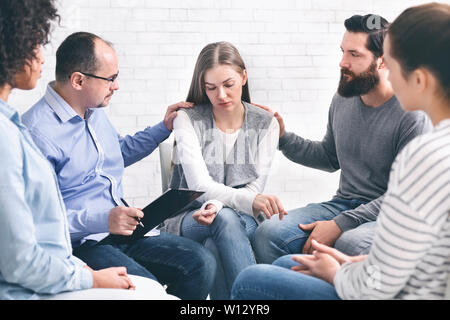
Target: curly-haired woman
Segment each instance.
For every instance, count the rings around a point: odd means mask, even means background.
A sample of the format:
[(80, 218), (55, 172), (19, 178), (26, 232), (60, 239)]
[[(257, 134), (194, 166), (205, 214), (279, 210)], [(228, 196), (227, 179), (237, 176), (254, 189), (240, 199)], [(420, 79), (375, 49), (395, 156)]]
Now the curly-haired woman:
[(135, 287), (123, 267), (104, 269), (95, 272), (80, 260), (73, 256), (64, 205), (53, 169), (33, 142), (17, 111), (7, 104), (8, 98), (13, 89), (29, 90), (34, 88), (39, 78), (44, 61), (40, 46), (47, 43), (51, 27), (51, 22), (59, 18), (53, 0), (1, 0), (0, 5), (0, 194), (0, 299), (14, 299), (71, 298), (75, 299), (104, 298), (138, 298), (167, 297), (162, 287), (154, 281), (139, 278), (135, 278), (146, 294), (140, 295), (141, 290), (81, 290), (93, 288), (111, 288), (134, 289)]

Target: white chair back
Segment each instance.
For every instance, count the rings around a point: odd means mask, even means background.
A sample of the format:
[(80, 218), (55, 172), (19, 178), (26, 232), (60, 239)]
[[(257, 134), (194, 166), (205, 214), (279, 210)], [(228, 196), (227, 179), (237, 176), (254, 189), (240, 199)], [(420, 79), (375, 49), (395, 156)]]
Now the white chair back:
[(164, 193), (169, 187), (171, 175), (171, 166), (173, 146), (173, 142), (164, 142), (159, 145), (160, 164), (161, 174), (162, 192)]

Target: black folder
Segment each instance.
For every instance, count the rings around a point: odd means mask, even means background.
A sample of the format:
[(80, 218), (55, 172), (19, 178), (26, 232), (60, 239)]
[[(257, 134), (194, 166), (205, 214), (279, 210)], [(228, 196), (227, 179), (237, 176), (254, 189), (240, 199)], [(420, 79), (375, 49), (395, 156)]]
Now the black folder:
[(138, 239), (141, 239), (146, 234), (167, 219), (176, 215), (184, 211), (199, 197), (205, 192), (201, 191), (198, 191), (183, 189), (169, 189), (159, 197), (143, 209), (144, 216), (141, 220), (144, 227), (138, 224), (132, 235), (128, 236), (110, 234), (99, 242), (97, 244), (119, 244), (130, 243)]

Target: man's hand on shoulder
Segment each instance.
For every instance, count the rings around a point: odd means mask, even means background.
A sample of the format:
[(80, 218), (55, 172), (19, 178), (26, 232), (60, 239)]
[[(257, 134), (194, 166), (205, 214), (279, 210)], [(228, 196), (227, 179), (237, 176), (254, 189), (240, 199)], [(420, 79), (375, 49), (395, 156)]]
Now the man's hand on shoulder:
[(173, 122), (177, 115), (177, 111), (181, 108), (191, 108), (195, 105), (194, 104), (189, 102), (179, 102), (168, 107), (167, 111), (164, 118), (163, 122), (165, 126), (169, 131), (173, 131)]
[(279, 138), (282, 138), (285, 132), (285, 126), (284, 121), (280, 114), (277, 112), (273, 112), (269, 107), (253, 103), (252, 104), (260, 108), (272, 113), (277, 120), (279, 124), (280, 129), (280, 133)]

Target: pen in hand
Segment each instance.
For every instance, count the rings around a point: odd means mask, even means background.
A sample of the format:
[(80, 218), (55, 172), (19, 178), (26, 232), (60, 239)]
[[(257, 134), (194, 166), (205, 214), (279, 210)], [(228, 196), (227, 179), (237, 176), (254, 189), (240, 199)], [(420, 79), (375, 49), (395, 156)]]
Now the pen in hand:
[[(139, 225), (142, 227), (144, 227), (143, 223), (141, 221), (138, 217), (135, 217), (135, 220), (138, 221)], [(121, 199), (121, 200), (126, 207), (129, 207), (128, 203), (122, 198)]]

